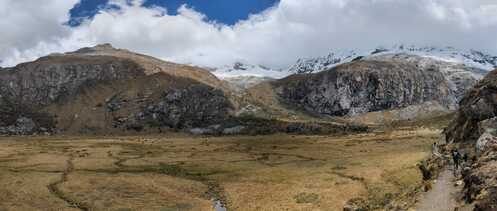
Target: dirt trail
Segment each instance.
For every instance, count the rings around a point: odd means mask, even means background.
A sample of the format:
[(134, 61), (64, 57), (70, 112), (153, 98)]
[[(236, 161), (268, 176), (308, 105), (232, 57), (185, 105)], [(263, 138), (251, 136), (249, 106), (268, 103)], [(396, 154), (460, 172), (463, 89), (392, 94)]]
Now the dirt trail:
[(457, 195), (461, 190), (461, 186), (457, 187), (454, 185), (455, 181), (455, 177), (453, 175), (451, 170), (447, 169), (441, 172), (437, 180), (433, 185), (431, 190), (426, 193), (422, 195), (419, 201), (415, 207), (415, 211), (453, 211), (457, 206)]
[(75, 208), (85, 211), (89, 210), (91, 209), (78, 202), (71, 199), (63, 193), (61, 189), (58, 186), (65, 182), (67, 182), (68, 175), (74, 170), (73, 159), (74, 161), (74, 156), (71, 154), (67, 161), (66, 168), (62, 174), (60, 180), (57, 181), (48, 185), (48, 188), (50, 192), (56, 196), (64, 201), (72, 207)]

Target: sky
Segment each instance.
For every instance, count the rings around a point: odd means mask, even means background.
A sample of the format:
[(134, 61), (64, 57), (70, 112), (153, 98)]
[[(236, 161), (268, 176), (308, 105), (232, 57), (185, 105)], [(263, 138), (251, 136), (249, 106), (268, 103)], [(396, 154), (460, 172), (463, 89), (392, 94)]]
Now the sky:
[[(147, 0), (142, 3), (142, 6), (147, 7), (151, 7), (158, 6), (167, 9), (167, 13), (171, 15), (178, 15), (177, 9), (185, 4), (194, 9), (206, 15), (208, 20), (230, 25), (235, 25), (238, 21), (247, 19), (250, 14), (256, 14), (276, 5), (280, 1), (274, 0)], [(81, 21), (89, 17), (92, 18), (97, 12), (108, 4), (109, 0), (83, 0), (70, 10), (70, 19), (69, 24), (72, 26), (76, 26), (80, 25)]]
[(31, 0), (0, 0), (0, 66), (6, 67), (29, 61), (51, 53), (73, 51), (79, 48), (104, 43), (109, 43), (118, 48), (123, 48), (175, 62), (215, 67), (236, 62), (259, 64), (276, 68), (284, 68), (295, 62), (298, 58), (321, 56), (335, 50), (358, 49), (366, 49), (403, 43), (424, 46), (449, 46), (462, 49), (474, 49), (497, 55), (497, 1), (493, 0), (290, 0), (71, 0), (37, 0), (35, 5)]

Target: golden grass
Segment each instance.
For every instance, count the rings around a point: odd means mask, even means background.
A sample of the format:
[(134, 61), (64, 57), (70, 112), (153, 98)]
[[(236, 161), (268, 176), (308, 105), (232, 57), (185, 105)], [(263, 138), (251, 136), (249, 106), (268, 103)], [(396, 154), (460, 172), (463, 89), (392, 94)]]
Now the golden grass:
[(340, 210), (348, 200), (359, 197), (367, 199), (373, 208), (379, 208), (389, 201), (407, 197), (406, 193), (415, 189), (421, 184), (421, 176), (414, 164), (427, 157), (431, 145), (438, 137), (439, 131), (424, 129), (405, 129), (393, 131), (341, 136), (293, 136), (285, 135), (218, 137), (118, 137), (108, 138), (58, 137), (0, 138), (0, 201), (0, 210), (71, 210), (70, 205), (85, 209), (100, 210), (212, 210), (212, 199), (217, 198), (225, 202), (230, 210)]
[(53, 211), (60, 210), (79, 210), (73, 208), (67, 207), (63, 200), (53, 196), (47, 187), (51, 183), (55, 181), (60, 177), (60, 173), (25, 172), (19, 172), (19, 173), (0, 170), (0, 210), (49, 210)]

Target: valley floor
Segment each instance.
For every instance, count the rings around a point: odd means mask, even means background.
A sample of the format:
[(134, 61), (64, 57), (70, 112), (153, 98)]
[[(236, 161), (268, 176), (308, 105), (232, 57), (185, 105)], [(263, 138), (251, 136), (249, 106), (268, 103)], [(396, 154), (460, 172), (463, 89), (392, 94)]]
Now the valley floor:
[(393, 200), (409, 197), (411, 192), (420, 186), (422, 178), (415, 164), (429, 156), (431, 144), (438, 139), (440, 131), (424, 129), (400, 129), (393, 131), (341, 136), (295, 136), (285, 135), (217, 137), (189, 137), (178, 135), (171, 137), (56, 137), (0, 138), (0, 210), (195, 210), (214, 210), (215, 199), (227, 204), (228, 210), (341, 210), (348, 200), (359, 197), (365, 199), (374, 208), (379, 208)]

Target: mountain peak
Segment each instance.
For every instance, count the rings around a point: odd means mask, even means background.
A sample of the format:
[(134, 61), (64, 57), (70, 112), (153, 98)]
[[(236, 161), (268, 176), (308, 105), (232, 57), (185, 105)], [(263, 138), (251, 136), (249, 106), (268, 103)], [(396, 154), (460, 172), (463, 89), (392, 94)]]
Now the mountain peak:
[(237, 78), (241, 76), (246, 77), (257, 77), (279, 79), (288, 76), (288, 72), (285, 71), (272, 69), (263, 65), (257, 64), (258, 65), (253, 64), (249, 64), (241, 62), (234, 62), (233, 64), (229, 64), (218, 67), (209, 68), (213, 74), (222, 79), (231, 78)]
[(110, 43), (102, 43), (104, 44), (99, 44), (92, 47), (85, 47), (69, 53), (83, 54), (99, 52), (113, 51), (117, 51), (121, 49), (119, 49), (114, 48)]
[(331, 51), (328, 55), (320, 57), (303, 59), (298, 59), (296, 63), (290, 67), (289, 72), (294, 73), (306, 73), (317, 72), (329, 69), (340, 64), (357, 60), (357, 58), (368, 58), (366, 57), (388, 54), (406, 54), (432, 58), (438, 60), (462, 64), (471, 67), (487, 70), (491, 70), (497, 67), (497, 56), (493, 56), (476, 50), (461, 50), (451, 47), (418, 46), (402, 44), (398, 44), (390, 47), (378, 47), (373, 49), (361, 51), (357, 50), (337, 51)]
[(102, 43), (104, 44), (99, 44), (93, 47), (92, 48), (92, 49), (99, 50), (111, 50), (116, 49), (109, 43)]

